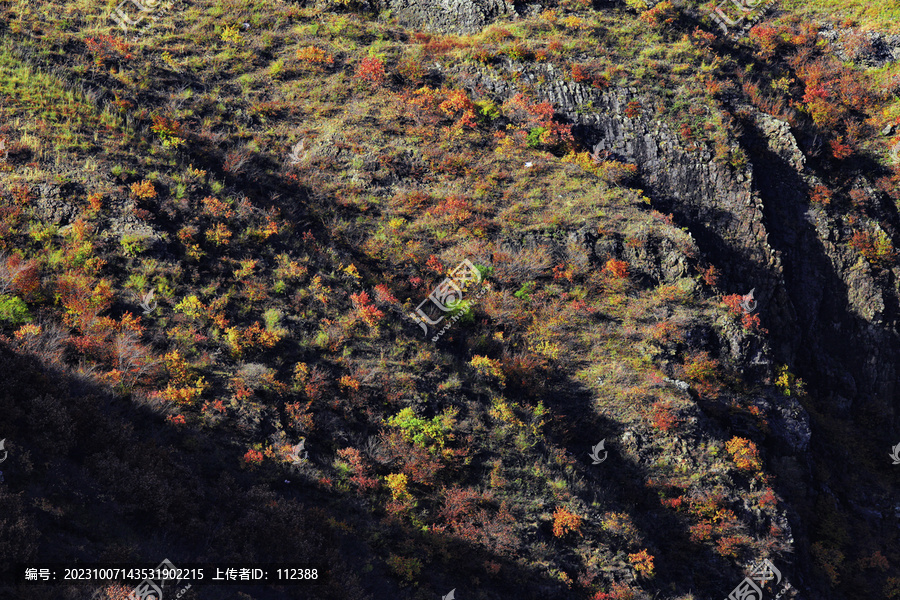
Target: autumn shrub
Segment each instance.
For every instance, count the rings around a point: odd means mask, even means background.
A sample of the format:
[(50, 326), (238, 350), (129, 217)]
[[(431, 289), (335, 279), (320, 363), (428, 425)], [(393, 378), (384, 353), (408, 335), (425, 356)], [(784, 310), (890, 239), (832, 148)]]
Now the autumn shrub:
[(825, 206), (830, 205), (833, 195), (830, 189), (823, 185), (816, 185), (810, 192), (810, 198), (811, 202)]
[(852, 144), (845, 142), (843, 136), (837, 136), (837, 138), (830, 140), (829, 144), (831, 148), (833, 157), (838, 160), (842, 160), (847, 158), (853, 154), (854, 148)]
[(762, 465), (758, 450), (756, 444), (745, 438), (737, 437), (733, 437), (726, 442), (726, 449), (731, 456), (737, 468), (744, 471), (757, 472), (761, 471)]
[(743, 536), (730, 536), (721, 536), (716, 542), (716, 552), (720, 555), (724, 557), (738, 558), (743, 550), (752, 540)]
[(356, 316), (371, 328), (374, 328), (385, 315), (384, 312), (377, 308), (371, 301), (371, 299), (367, 292), (364, 291), (359, 293), (351, 295), (351, 299), (356, 312)]
[(663, 432), (669, 432), (676, 426), (679, 420), (673, 411), (671, 401), (658, 401), (653, 404), (651, 421), (653, 426), (657, 429)]
[(247, 450), (243, 457), (243, 462), (247, 465), (253, 465), (253, 466), (261, 464), (265, 458), (264, 454), (260, 450), (251, 448)]
[(689, 536), (691, 541), (699, 543), (700, 542), (704, 542), (712, 539), (713, 531), (713, 524), (707, 521), (702, 521), (689, 527)]
[(233, 356), (238, 357), (243, 356), (246, 351), (250, 349), (268, 349), (273, 347), (280, 341), (281, 337), (278, 333), (265, 330), (259, 322), (255, 322), (250, 326), (245, 328), (241, 328), (237, 326), (227, 328), (225, 332), (226, 336), (226, 342)]
[(520, 93), (503, 102), (503, 113), (523, 128), (517, 132), (524, 135), (515, 136), (523, 145), (528, 146), (528, 136), (531, 135), (532, 144), (537, 144), (548, 149), (568, 148), (575, 144), (570, 125), (559, 123), (555, 118), (555, 110), (552, 104), (546, 102), (536, 103), (532, 102), (524, 95)]
[(138, 199), (146, 200), (151, 199), (155, 199), (157, 196), (157, 192), (151, 181), (145, 179), (140, 182), (131, 183), (130, 189), (132, 196)]
[(406, 582), (411, 583), (415, 582), (418, 578), (422, 570), (423, 566), (420, 559), (413, 557), (406, 558), (395, 554), (390, 554), (386, 561), (392, 572)]
[(638, 168), (634, 165), (614, 160), (606, 160), (597, 155), (587, 152), (577, 152), (573, 151), (564, 156), (561, 162), (574, 164), (615, 186), (621, 186), (626, 184), (637, 174)]
[(615, 259), (608, 259), (605, 264), (603, 271), (607, 273), (616, 279), (626, 279), (629, 275), (629, 270), (627, 262)]
[(295, 58), (305, 66), (317, 68), (321, 69), (327, 66), (333, 65), (334, 61), (333, 56), (322, 49), (315, 46), (307, 46), (296, 50)]
[(165, 363), (169, 378), (168, 386), (159, 394), (164, 400), (183, 406), (193, 406), (207, 387), (204, 377), (195, 375), (192, 369), (179, 351), (173, 350), (165, 355)]
[(598, 592), (593, 596), (592, 600), (634, 600), (637, 596), (635, 590), (625, 583), (617, 582), (612, 584), (609, 592)]
[(652, 8), (641, 13), (639, 19), (643, 22), (657, 28), (673, 23), (678, 17), (678, 11), (674, 5), (670, 0), (665, 0), (657, 4)]
[(84, 40), (89, 53), (93, 55), (95, 64), (99, 67), (117, 64), (132, 59), (133, 57), (128, 43), (117, 39), (109, 35), (101, 35), (94, 37), (89, 37)]
[(601, 528), (605, 531), (613, 535), (621, 537), (629, 541), (636, 539), (638, 535), (638, 531), (631, 518), (627, 513), (606, 513), (601, 520)]
[(350, 480), (356, 487), (358, 491), (361, 495), (371, 490), (377, 489), (380, 485), (380, 480), (372, 476), (359, 451), (353, 448), (343, 448), (337, 452), (338, 458), (351, 475)]
[(185, 141), (184, 136), (184, 132), (180, 123), (174, 119), (160, 115), (154, 115), (151, 130), (158, 135), (163, 146), (177, 148), (183, 145)]
[(779, 365), (776, 370), (776, 376), (775, 385), (784, 396), (802, 396), (805, 392), (805, 385), (803, 381), (795, 376), (788, 368), (787, 365)]
[(440, 456), (405, 439), (401, 431), (391, 431), (381, 434), (381, 441), (384, 451), (384, 458), (386, 463), (399, 462), (399, 470), (413, 482), (422, 485), (432, 485), (445, 466)]
[[(570, 74), (575, 82), (589, 85), (598, 89), (604, 89), (609, 86), (609, 81), (600, 71), (598, 65), (591, 63), (587, 64), (579, 63), (573, 63), (570, 68)], [(633, 114), (627, 116), (634, 116)]]
[(499, 361), (484, 356), (476, 355), (469, 361), (470, 366), (479, 374), (483, 377), (500, 382), (500, 386), (505, 385), (506, 378)]
[(558, 507), (553, 516), (553, 535), (558, 538), (562, 538), (570, 533), (578, 533), (582, 523), (582, 518), (576, 514), (569, 511), (562, 507)]
[(865, 231), (856, 231), (853, 235), (850, 241), (850, 245), (864, 256), (872, 265), (884, 267), (891, 263), (896, 257), (896, 252), (887, 234), (883, 231), (879, 229), (875, 235)]
[(842, 552), (831, 543), (820, 541), (812, 544), (811, 550), (814, 564), (825, 573), (832, 588), (836, 587), (840, 582), (841, 572), (844, 566), (845, 556)]
[(720, 367), (716, 360), (711, 358), (707, 352), (696, 352), (689, 354), (686, 358), (682, 368), (685, 378), (695, 383), (699, 389), (708, 393), (716, 391), (719, 387)]
[(354, 73), (354, 77), (358, 80), (367, 83), (373, 87), (380, 86), (385, 82), (386, 74), (384, 63), (380, 58), (374, 57), (366, 57), (358, 64)]
[(757, 52), (761, 58), (768, 59), (772, 58), (776, 54), (783, 42), (778, 30), (771, 26), (763, 24), (758, 24), (750, 29), (748, 39), (759, 48)]
[(653, 578), (655, 574), (654, 567), (654, 557), (648, 553), (645, 548), (637, 553), (629, 554), (628, 559), (637, 573), (639, 577), (649, 578)]

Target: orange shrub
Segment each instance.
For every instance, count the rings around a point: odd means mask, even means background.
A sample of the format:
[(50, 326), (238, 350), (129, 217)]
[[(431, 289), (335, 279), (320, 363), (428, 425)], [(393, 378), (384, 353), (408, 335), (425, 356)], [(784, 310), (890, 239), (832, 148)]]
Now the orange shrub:
[(555, 537), (560, 538), (572, 532), (577, 533), (580, 528), (582, 521), (581, 517), (559, 506), (554, 514), (553, 533)]
[(628, 558), (638, 575), (637, 576), (651, 578), (655, 575), (654, 566), (654, 557), (648, 553), (646, 549), (644, 549), (637, 553), (629, 554)]
[(726, 449), (732, 457), (732, 459), (737, 467), (742, 470), (757, 472), (761, 470), (762, 466), (757, 447), (752, 441), (739, 437), (732, 437), (726, 444)]
[(307, 46), (296, 51), (296, 59), (308, 65), (320, 67), (333, 65), (334, 60), (332, 55), (327, 53), (326, 51), (315, 46)]
[(627, 278), (629, 274), (628, 263), (615, 259), (611, 259), (606, 262), (603, 270), (618, 279), (622, 279)]
[(252, 448), (247, 451), (243, 457), (244, 464), (257, 465), (262, 463), (264, 459), (264, 454), (260, 451)]
[(672, 2), (668, 0), (664, 0), (652, 8), (643, 12), (638, 19), (654, 27), (659, 27), (673, 23), (678, 15), (676, 10)]
[(148, 180), (145, 180), (131, 184), (130, 189), (133, 196), (139, 199), (152, 199), (157, 197), (157, 193), (152, 183)]

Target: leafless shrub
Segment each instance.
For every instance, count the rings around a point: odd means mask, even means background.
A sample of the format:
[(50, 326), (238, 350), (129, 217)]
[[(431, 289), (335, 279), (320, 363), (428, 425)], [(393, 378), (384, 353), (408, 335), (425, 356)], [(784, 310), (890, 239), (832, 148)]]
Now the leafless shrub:
[(132, 332), (121, 332), (114, 337), (112, 345), (112, 355), (116, 369), (122, 373), (122, 384), (129, 389), (143, 377), (154, 370), (160, 361), (153, 358), (148, 348), (139, 342), (139, 338)]
[(493, 264), (495, 268), (494, 274), (500, 282), (509, 285), (520, 285), (525, 282), (533, 281), (536, 277), (549, 269), (552, 264), (552, 256), (550, 250), (545, 246), (526, 246), (519, 249), (506, 252), (495, 252)]
[(236, 151), (230, 151), (226, 153), (225, 159), (223, 165), (223, 169), (224, 171), (234, 175), (240, 174), (245, 172), (248, 163), (251, 157), (251, 153), (247, 150), (240, 150)]
[(51, 322), (46, 322), (38, 325), (36, 332), (15, 337), (15, 344), (18, 350), (36, 357), (46, 364), (62, 364), (67, 341), (69, 337), (68, 331), (61, 326)]
[(30, 267), (31, 263), (27, 261), (20, 261), (10, 260), (8, 256), (4, 253), (0, 253), (0, 294), (5, 294), (11, 292), (16, 278)]

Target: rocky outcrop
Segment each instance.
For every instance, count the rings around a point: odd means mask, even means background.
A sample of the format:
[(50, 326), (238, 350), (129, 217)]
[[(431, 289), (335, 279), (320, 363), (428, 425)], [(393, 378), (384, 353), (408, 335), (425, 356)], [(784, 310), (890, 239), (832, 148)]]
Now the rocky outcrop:
[(832, 44), (836, 55), (844, 61), (853, 61), (871, 68), (881, 68), (893, 62), (900, 60), (900, 35), (887, 35), (874, 31), (861, 31), (848, 28), (840, 28), (831, 23), (822, 23), (819, 35)]
[(515, 15), (516, 11), (513, 3), (507, 0), (380, 0), (380, 8), (388, 10), (404, 25), (412, 28), (446, 33), (467, 34), (476, 33), (502, 15)]
[[(745, 133), (738, 142), (751, 158), (747, 166), (739, 168), (713, 160), (712, 150), (702, 146), (689, 148), (664, 121), (654, 117), (651, 101), (633, 88), (613, 88), (602, 91), (567, 80), (550, 65), (526, 65), (511, 63), (505, 71), (518, 72), (516, 84), (483, 67), (461, 67), (455, 70), (458, 81), (470, 89), (478, 89), (501, 99), (509, 98), (526, 85), (535, 99), (552, 102), (584, 143), (638, 166), (642, 185), (659, 211), (674, 214), (677, 223), (686, 225), (703, 255), (715, 258), (716, 265), (724, 274), (723, 289), (743, 293), (755, 287), (761, 319), (770, 332), (776, 361), (797, 366), (808, 378), (825, 381), (826, 396), (830, 389), (835, 405), (849, 398), (892, 397), (896, 391), (896, 357), (900, 355), (891, 308), (897, 300), (887, 297), (864, 259), (845, 244), (852, 233), (809, 202), (806, 189), (820, 182), (807, 167), (806, 160), (788, 124), (748, 106), (732, 106), (732, 112), (741, 116)], [(634, 101), (641, 107), (640, 115), (628, 116), (625, 109)], [(748, 364), (760, 357), (745, 356)]]

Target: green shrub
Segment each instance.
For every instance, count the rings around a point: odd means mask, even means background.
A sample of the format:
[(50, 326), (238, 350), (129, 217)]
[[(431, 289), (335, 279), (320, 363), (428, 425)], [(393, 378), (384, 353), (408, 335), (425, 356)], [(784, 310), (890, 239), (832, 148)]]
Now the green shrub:
[(456, 410), (451, 409), (429, 420), (416, 417), (411, 407), (403, 408), (397, 415), (387, 419), (387, 424), (400, 429), (405, 439), (420, 447), (433, 450), (434, 445), (442, 449), (452, 436), (451, 431), (455, 422)]
[(150, 248), (152, 241), (150, 237), (138, 234), (126, 234), (119, 240), (125, 254), (132, 257), (136, 256), (146, 251)]
[(31, 317), (27, 305), (23, 300), (16, 296), (2, 294), (0, 297), (0, 321), (5, 321), (14, 325), (18, 325), (30, 321)]

